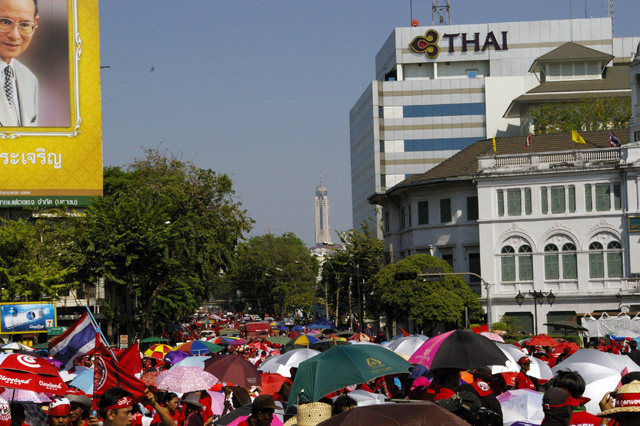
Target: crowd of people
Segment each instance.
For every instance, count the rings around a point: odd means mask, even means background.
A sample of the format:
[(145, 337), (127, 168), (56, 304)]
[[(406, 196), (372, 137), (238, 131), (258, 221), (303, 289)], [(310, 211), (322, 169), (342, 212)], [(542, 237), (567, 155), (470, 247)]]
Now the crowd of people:
[[(358, 383), (338, 389), (317, 401), (302, 403), (288, 404), (298, 369), (292, 366), (285, 373), (281, 385), (266, 392), (261, 385), (243, 386), (236, 383), (219, 382), (208, 388), (183, 393), (150, 385), (145, 392), (144, 400), (139, 403), (128, 390), (118, 387), (111, 388), (96, 400), (88, 393), (69, 384), (67, 395), (53, 397), (51, 402), (36, 406), (44, 415), (33, 414), (33, 403), (0, 399), (0, 426), (196, 426), (229, 424), (245, 426), (292, 425), (315, 425), (358, 407), (363, 392), (382, 397), (382, 401), (390, 403), (431, 401), (472, 425), (481, 426), (501, 426), (505, 424), (500, 396), (510, 391), (525, 390), (542, 394), (543, 426), (596, 425), (640, 425), (640, 371), (622, 371), (619, 386), (615, 389), (602, 389), (599, 412), (589, 413), (584, 406), (590, 399), (583, 397), (587, 385), (581, 373), (560, 367), (579, 348), (567, 343), (556, 347), (524, 344), (520, 346), (523, 355), (516, 361), (520, 371), (510, 376), (500, 373), (492, 374), (491, 365), (480, 366), (470, 371), (451, 368), (435, 368), (431, 370), (419, 364), (404, 372), (378, 377), (365, 383)], [(243, 358), (259, 372), (266, 360), (292, 348), (273, 337), (295, 338), (307, 331), (296, 332), (276, 324), (268, 334), (249, 336), (242, 326), (242, 322), (222, 315), (210, 315), (205, 324), (194, 322), (184, 328), (189, 338), (215, 340), (222, 329), (237, 329), (237, 344), (223, 344), (221, 350), (209, 356), (232, 355)], [(636, 363), (640, 362), (640, 352), (635, 341), (624, 340), (607, 342), (601, 340), (590, 348), (609, 353), (627, 355)], [(155, 377), (161, 372), (174, 368), (171, 359), (145, 356), (140, 352), (141, 366), (138, 377)], [(551, 380), (541, 380), (530, 373), (534, 358), (558, 369)], [(93, 369), (93, 354), (76, 359), (75, 365)], [(328, 348), (342, 342), (330, 331), (326, 331), (324, 342), (329, 342)], [(359, 340), (369, 340), (371, 344), (384, 337), (372, 333), (362, 333)]]

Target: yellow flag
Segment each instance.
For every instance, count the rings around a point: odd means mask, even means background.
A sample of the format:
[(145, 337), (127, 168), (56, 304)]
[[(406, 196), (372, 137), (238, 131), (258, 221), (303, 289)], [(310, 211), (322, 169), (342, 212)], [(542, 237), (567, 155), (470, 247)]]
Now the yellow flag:
[(576, 131), (572, 130), (572, 141), (582, 144), (586, 144), (586, 142)]
[(492, 140), (492, 145), (494, 153), (496, 153), (497, 155), (496, 140), (494, 136)]

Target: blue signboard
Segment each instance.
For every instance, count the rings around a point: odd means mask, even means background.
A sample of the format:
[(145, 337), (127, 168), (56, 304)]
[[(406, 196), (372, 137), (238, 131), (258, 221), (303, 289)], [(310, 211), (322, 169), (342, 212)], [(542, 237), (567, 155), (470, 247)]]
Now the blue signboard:
[(56, 306), (54, 302), (24, 302), (22, 303), (0, 304), (0, 334), (27, 333), (46, 333), (48, 328), (56, 326)]

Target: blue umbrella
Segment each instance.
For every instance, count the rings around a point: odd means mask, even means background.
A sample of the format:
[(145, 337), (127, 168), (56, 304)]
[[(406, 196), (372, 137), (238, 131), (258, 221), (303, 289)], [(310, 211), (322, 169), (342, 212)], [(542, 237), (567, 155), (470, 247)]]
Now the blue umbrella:
[(175, 364), (175, 366), (176, 366), (199, 367), (204, 368), (204, 362), (212, 357), (209, 356), (195, 356), (197, 357), (192, 357), (186, 358), (182, 360)]
[(79, 389), (88, 394), (93, 394), (94, 378), (94, 370), (86, 370), (78, 374), (70, 383), (70, 385), (78, 389)]
[(304, 331), (304, 327), (299, 325), (297, 325), (292, 328), (293, 331)]
[(320, 317), (322, 318), (319, 318), (306, 328), (313, 329), (330, 329), (337, 330), (337, 327), (331, 321), (324, 317)]

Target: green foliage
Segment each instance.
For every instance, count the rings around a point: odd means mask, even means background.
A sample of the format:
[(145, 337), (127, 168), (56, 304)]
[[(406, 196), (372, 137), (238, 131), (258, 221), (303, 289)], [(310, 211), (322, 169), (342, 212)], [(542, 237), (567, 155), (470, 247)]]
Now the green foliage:
[(0, 301), (36, 301), (46, 299), (55, 299), (58, 293), (63, 294), (79, 285), (73, 278), (74, 268), (63, 265), (60, 260), (60, 253), (62, 249), (56, 230), (44, 217), (31, 222), (21, 221), (2, 221), (0, 228)]
[(204, 298), (210, 294), (219, 272), (231, 266), (237, 245), (251, 228), (251, 222), (246, 213), (233, 198), (232, 182), (227, 175), (218, 175), (210, 169), (199, 169), (189, 162), (183, 162), (163, 151), (147, 149), (144, 157), (123, 168), (114, 167), (104, 169), (104, 196), (94, 198), (92, 205), (82, 216), (70, 217), (67, 235), (73, 251), (72, 261), (82, 281), (92, 283), (103, 277), (108, 294), (114, 289), (111, 311), (123, 314), (127, 301), (138, 298), (137, 310), (141, 320), (141, 338), (150, 331), (151, 324), (165, 325), (196, 309)]
[[(385, 248), (382, 240), (372, 237), (368, 225), (365, 220), (360, 230), (351, 229), (347, 231), (339, 232), (339, 235), (343, 249), (337, 251), (327, 259), (322, 271), (322, 283), (328, 287), (329, 303), (342, 319), (349, 312), (349, 308), (357, 314), (358, 298), (358, 277), (360, 281), (360, 296), (369, 295), (373, 290), (373, 280), (375, 276), (385, 264)], [(377, 306), (372, 302), (371, 297), (362, 298), (363, 314), (372, 316), (377, 313)], [(351, 292), (351, 299), (348, 298)]]
[(497, 322), (492, 324), (492, 330), (501, 330), (506, 331), (508, 330), (508, 326), (506, 323), (502, 322)]
[(628, 98), (624, 97), (596, 98), (590, 97), (579, 102), (569, 103), (555, 103), (543, 104), (530, 110), (530, 114), (536, 134), (577, 131), (603, 130), (617, 128), (626, 128), (631, 115), (631, 106)]
[(312, 309), (312, 283), (317, 275), (319, 264), (316, 258), (310, 254), (303, 241), (290, 232), (279, 236), (269, 234), (253, 237), (246, 242), (238, 245), (237, 256), (234, 266), (225, 276), (227, 296), (235, 297), (240, 292), (238, 309), (252, 307), (252, 312), (276, 314), (281, 316), (299, 309), (308, 312)]
[(472, 292), (461, 276), (445, 276), (444, 281), (435, 281), (425, 282), (419, 277), (415, 280), (395, 281), (394, 276), (396, 272), (413, 272), (420, 273), (423, 267), (443, 267), (445, 272), (453, 272), (447, 261), (423, 254), (410, 256), (392, 265), (386, 266), (376, 276), (373, 282), (373, 292), (372, 299), (380, 312), (386, 312), (390, 319), (407, 319), (415, 323), (422, 328), (433, 325), (438, 322), (445, 322), (461, 328), (464, 315), (464, 308), (467, 307), (470, 320), (480, 321), (483, 310), (476, 294)]

